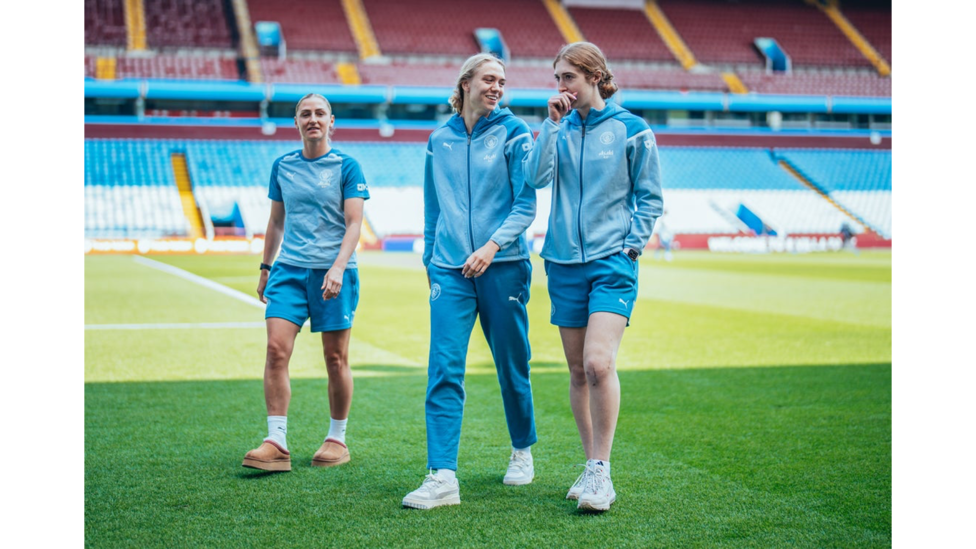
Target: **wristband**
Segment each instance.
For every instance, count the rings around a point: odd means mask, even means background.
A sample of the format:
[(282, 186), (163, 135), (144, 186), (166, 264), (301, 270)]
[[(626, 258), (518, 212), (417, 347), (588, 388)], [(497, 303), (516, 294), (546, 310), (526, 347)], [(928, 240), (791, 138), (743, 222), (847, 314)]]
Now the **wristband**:
[(272, 268), (272, 266), (264, 263), (261, 263), (260, 266), (260, 270), (266, 270), (270, 271)]

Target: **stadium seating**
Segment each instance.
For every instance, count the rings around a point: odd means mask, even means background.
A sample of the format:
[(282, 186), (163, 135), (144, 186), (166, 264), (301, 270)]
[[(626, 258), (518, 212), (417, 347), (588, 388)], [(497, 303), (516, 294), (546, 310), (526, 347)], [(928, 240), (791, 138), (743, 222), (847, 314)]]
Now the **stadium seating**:
[[(823, 13), (808, 3), (765, 0), (658, 0), (663, 11), (700, 62), (712, 69), (694, 73), (681, 69), (642, 11), (567, 7), (584, 36), (604, 48), (621, 90), (647, 89), (729, 92), (721, 72), (732, 69), (751, 93), (891, 97), (891, 78), (878, 77), (871, 65)], [(744, 205), (780, 234), (835, 234), (842, 223), (851, 221), (843, 207), (874, 232), (891, 237), (891, 152), (885, 151), (664, 147), (661, 156), (668, 227), (678, 234), (734, 234), (747, 230), (735, 213)], [(86, 237), (155, 237), (192, 234), (181, 203), (170, 157), (174, 150), (185, 153), (194, 196), (203, 214), (240, 210), (248, 234), (264, 233), (270, 207), (266, 192), (273, 159), (299, 147), (297, 142), (140, 139), (85, 139), (85, 177)], [(565, 41), (541, 0), (496, 0), (489, 7), (471, 0), (439, 1), (362, 0), (384, 58), (356, 64), (363, 85), (454, 87), (461, 59), (480, 50), (472, 32), (479, 27), (499, 28), (513, 56), (506, 73), (509, 89), (555, 89), (550, 61)], [(95, 77), (99, 57), (115, 58), (114, 78), (240, 80), (234, 3), (226, 0), (143, 0), (149, 51), (121, 53), (127, 42), (124, 0), (85, 0), (85, 77)], [(287, 58), (261, 57), (259, 63), (266, 83), (338, 84), (337, 63), (359, 57), (341, 0), (246, 0), (250, 21), (279, 21), (287, 46)], [(334, 146), (359, 160), (372, 192), (365, 213), (378, 237), (422, 233), (424, 143), (337, 142)], [(841, 11), (889, 62), (891, 55), (891, 8), (870, 0), (844, 0)], [(793, 58), (793, 73), (767, 75), (752, 40), (760, 36), (774, 37)], [(552, 189), (538, 191), (538, 215), (528, 232), (545, 233)], [(777, 163), (783, 159), (827, 195), (807, 187)]]
[(477, 53), (479, 49), (473, 33), (477, 27), (497, 28), (501, 33), (513, 57), (553, 58), (564, 41), (542, 2), (518, 0), (496, 0), (488, 4), (474, 0), (455, 0), (449, 3), (436, 0), (415, 0), (407, 3), (397, 0), (363, 0), (381, 51), (385, 54), (433, 54), (459, 56), (467, 56)]
[[(263, 233), (266, 227), (270, 205), (267, 196), (271, 168), (275, 159), (297, 148), (292, 142), (206, 141), (185, 141), (189, 173), (194, 185), (194, 192), (199, 203), (215, 210), (225, 210), (235, 201), (241, 209), (247, 231), (254, 233)], [(350, 143), (335, 143), (335, 148), (357, 159), (370, 186), (371, 197), (368, 217), (374, 225), (374, 230), (383, 236), (411, 227), (399, 221), (403, 214), (385, 215), (386, 209), (403, 212), (403, 203), (397, 203), (404, 196), (410, 196), (414, 192), (406, 189), (420, 190), (423, 183), (425, 145), (418, 143)]]
[(844, 0), (841, 4), (842, 12), (845, 16), (880, 54), (886, 59), (889, 65), (892, 61), (892, 15), (890, 3), (880, 2), (876, 0)]
[[(276, 58), (262, 57), (260, 61), (262, 72), (266, 81), (275, 83), (316, 84), (339, 84), (340, 80), (336, 72), (334, 63), (327, 61), (304, 59), (292, 59), (280, 60)], [(364, 80), (364, 84), (369, 83)]]
[(830, 195), (832, 199), (853, 213), (870, 227), (883, 236), (891, 237), (891, 198), (892, 160), (890, 151), (844, 150), (783, 150), (776, 154), (787, 161), (808, 179)]
[[(457, 78), (460, 67), (456, 64), (412, 63), (394, 61), (389, 64), (359, 64), (359, 73), (363, 84), (384, 85), (419, 86), (437, 86), (453, 88)], [(512, 79), (511, 74), (506, 74), (507, 78)]]
[[(190, 55), (155, 54), (151, 55), (128, 56), (124, 55), (116, 57), (116, 78), (202, 79), (209, 80), (239, 80), (239, 75), (235, 57), (215, 55)], [(85, 55), (86, 76), (95, 77), (96, 57)]]
[[(702, 91), (727, 91), (727, 86), (719, 73), (701, 74), (690, 73), (679, 68), (636, 68), (629, 66), (618, 68), (611, 65), (617, 84), (623, 89), (693, 90)], [(454, 87), (460, 67), (455, 63), (409, 63), (401, 61), (394, 61), (389, 64), (360, 64), (359, 71), (363, 84), (410, 86), (429, 86)], [(506, 67), (507, 88), (556, 89), (551, 65), (529, 65), (513, 63)], [(269, 76), (271, 81), (281, 81), (278, 76)]]
[(570, 7), (568, 11), (587, 40), (598, 45), (607, 57), (614, 60), (631, 60), (654, 61), (676, 63), (675, 58), (642, 11), (619, 9)]
[(801, 72), (795, 71), (791, 74), (774, 74), (768, 75), (761, 71), (755, 70), (751, 71), (741, 71), (737, 74), (751, 92), (771, 94), (830, 95), (892, 97), (892, 79), (868, 73), (860, 74), (825, 72)]
[(357, 48), (350, 31), (340, 0), (249, 0), (247, 4), (252, 24), (259, 21), (275, 21), (279, 23), (288, 51), (299, 50), (355, 53)]
[(833, 23), (816, 8), (798, 1), (790, 3), (774, 0), (742, 0), (732, 3), (722, 3), (706, 0), (660, 0), (659, 4), (685, 42), (701, 63), (736, 64), (762, 66), (762, 59), (753, 46), (753, 40), (758, 37), (770, 37), (776, 39), (790, 57), (794, 66), (864, 67), (871, 68), (870, 64)]
[[(778, 165), (779, 159), (786, 159), (832, 198), (881, 235), (890, 235), (891, 152), (828, 150), (781, 150), (687, 147), (663, 147), (660, 156), (669, 228), (680, 234), (734, 234), (746, 229), (734, 214), (743, 204), (780, 234), (832, 234), (850, 218), (819, 193), (807, 187)], [(248, 232), (259, 234), (265, 231), (270, 205), (266, 197), (272, 161), (297, 147), (294, 143), (277, 141), (151, 140), (86, 140), (86, 231), (140, 232), (186, 230), (169, 158), (172, 151), (185, 151), (196, 200), (205, 210), (226, 211), (238, 204)], [(386, 143), (350, 142), (334, 144), (336, 148), (359, 160), (370, 187), (371, 196), (366, 214), (376, 235), (422, 234), (424, 143)], [(545, 233), (549, 208), (550, 190), (539, 191), (538, 215), (529, 232)], [(158, 220), (144, 212), (158, 202), (163, 217)]]
[(96, 57), (87, 55), (85, 57), (85, 78), (94, 78), (96, 75), (96, 65), (97, 61)]
[(787, 160), (806, 177), (828, 192), (841, 191), (891, 191), (892, 161), (891, 151), (851, 150), (822, 150), (782, 150), (777, 152), (777, 156)]
[(85, 44), (90, 45), (125, 47), (127, 43), (127, 33), (124, 10), (124, 0), (85, 0), (84, 8)]
[(85, 139), (85, 236), (99, 238), (156, 238), (166, 236), (187, 236), (190, 224), (184, 215), (169, 158), (171, 151), (178, 150), (181, 144), (173, 141), (145, 140), (105, 140)]
[(232, 13), (225, 12), (225, 5), (229, 7), (231, 3), (220, 0), (143, 0), (147, 38), (150, 48), (220, 48), (227, 49), (235, 47), (231, 39), (231, 30), (236, 24)]

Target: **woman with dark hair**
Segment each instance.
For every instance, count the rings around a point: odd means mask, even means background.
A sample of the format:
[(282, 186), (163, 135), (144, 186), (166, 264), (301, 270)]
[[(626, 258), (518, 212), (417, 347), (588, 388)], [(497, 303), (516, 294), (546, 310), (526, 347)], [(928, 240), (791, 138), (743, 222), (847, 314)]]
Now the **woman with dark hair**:
[[(242, 466), (269, 471), (291, 471), (291, 457), (287, 447), (287, 413), (291, 396), (288, 368), (296, 337), (305, 321), (310, 318), (312, 332), (321, 332), (328, 378), (328, 391), (331, 419), (328, 435), (312, 460), (312, 465), (325, 467), (343, 464), (351, 459), (344, 437), (353, 393), (353, 381), (348, 359), (349, 339), (359, 297), (359, 283), (355, 251), (359, 240), (365, 200), (369, 198), (367, 185), (358, 161), (332, 147), (330, 140), (335, 120), (328, 100), (320, 94), (307, 94), (296, 105), (295, 123), (303, 140), (303, 148), (280, 157), (273, 163), (269, 192), (272, 202), (257, 290), (258, 297), (267, 305), (265, 314), (268, 334), (264, 382), (269, 434), (258, 448), (247, 452)], [(281, 253), (274, 262), (280, 245)]]
[(535, 476), (530, 446), (536, 442), (529, 364), (528, 318), (526, 310), (531, 282), (531, 263), (524, 233), (535, 217), (535, 190), (524, 183), (522, 162), (533, 141), (527, 124), (499, 105), (505, 89), (505, 67), (499, 59), (487, 54), (477, 54), (463, 64), (450, 102), (456, 114), (431, 134), (426, 153), (424, 196), (425, 201), (424, 260), (430, 287), (431, 334), (426, 402), (427, 466), (430, 471), (420, 487), (403, 498), (403, 506), (421, 509), (460, 503), (457, 464), (464, 400), (464, 379), (468, 342), (478, 317), (495, 362), (512, 446), (508, 469), (502, 482), (508, 485), (530, 484)]
[(548, 117), (543, 123), (533, 149), (525, 159), (526, 184), (538, 189), (553, 184), (551, 213), (543, 250), (551, 303), (551, 323), (558, 326), (570, 373), (570, 402), (586, 459), (584, 471), (568, 491), (567, 499), (578, 499), (578, 509), (608, 511), (616, 496), (610, 476), (610, 455), (620, 406), (620, 387), (614, 360), (638, 295), (638, 260), (663, 209), (658, 151), (653, 133), (644, 120), (607, 100), (618, 90), (603, 53), (592, 43), (580, 42), (562, 47), (553, 64), (558, 92), (548, 100)]

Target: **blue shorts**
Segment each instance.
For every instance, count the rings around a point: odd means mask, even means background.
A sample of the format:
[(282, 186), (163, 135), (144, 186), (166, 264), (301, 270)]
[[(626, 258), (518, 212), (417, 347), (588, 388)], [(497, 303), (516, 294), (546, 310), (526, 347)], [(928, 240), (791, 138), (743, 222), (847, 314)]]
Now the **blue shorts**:
[(570, 328), (582, 328), (588, 325), (589, 316), (596, 312), (609, 312), (630, 318), (637, 295), (639, 266), (637, 261), (632, 261), (623, 251), (609, 256), (580, 264), (559, 264), (545, 260), (545, 268), (548, 278), (548, 289), (552, 305), (550, 321), (553, 325)]
[(351, 328), (359, 299), (359, 278), (357, 269), (345, 269), (343, 276), (343, 284), (338, 296), (327, 301), (322, 298), (323, 291), (321, 288), (327, 269), (308, 269), (276, 262), (271, 270), (265, 292), (267, 303), (265, 318), (281, 318), (301, 326), (311, 317), (311, 332), (336, 331)]

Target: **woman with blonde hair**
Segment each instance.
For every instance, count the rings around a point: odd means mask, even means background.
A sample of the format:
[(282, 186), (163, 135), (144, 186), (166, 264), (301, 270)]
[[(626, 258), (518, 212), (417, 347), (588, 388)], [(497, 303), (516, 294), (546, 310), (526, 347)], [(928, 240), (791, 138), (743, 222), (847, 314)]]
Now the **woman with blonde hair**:
[(505, 67), (501, 61), (487, 53), (473, 56), (463, 64), (450, 103), (456, 113), (432, 133), (427, 145), (424, 188), (425, 215), (423, 259), (430, 288), (431, 333), (426, 404), (427, 468), (432, 471), (418, 488), (403, 498), (403, 506), (420, 509), (460, 503), (457, 460), (465, 395), (464, 382), (467, 348), (475, 322), (478, 317), (496, 366), (512, 448), (504, 483), (508, 485), (527, 485), (535, 478), (530, 446), (537, 441), (529, 376), (529, 353), (527, 305), (531, 280), (529, 250), (524, 233), (535, 217), (535, 190), (524, 184), (523, 159), (532, 145), (532, 135), (526, 123), (499, 105), (505, 90)]
[(321, 94), (309, 93), (298, 101), (294, 120), (304, 146), (278, 158), (273, 164), (269, 186), (271, 211), (266, 235), (257, 293), (261, 301), (266, 303), (267, 345), (264, 386), (269, 434), (259, 447), (246, 453), (242, 466), (268, 471), (291, 471), (291, 455), (287, 445), (287, 415), (291, 394), (288, 368), (296, 337), (307, 318), (312, 332), (320, 332), (328, 377), (328, 395), (331, 419), (328, 433), (310, 465), (324, 467), (340, 465), (351, 460), (345, 437), (353, 391), (353, 382), (348, 357), (351, 330), (359, 298), (359, 280), (355, 253), (361, 229), (365, 200), (369, 198), (368, 187), (358, 161), (332, 147), (330, 139), (335, 121), (330, 103)]
[(580, 42), (563, 46), (553, 62), (558, 93), (548, 100), (548, 115), (525, 163), (526, 183), (536, 189), (553, 184), (548, 231), (541, 254), (545, 261), (551, 303), (551, 323), (558, 326), (570, 373), (570, 403), (586, 458), (585, 469), (567, 493), (567, 499), (577, 499), (579, 510), (608, 511), (616, 496), (610, 476), (610, 455), (619, 412), (620, 386), (615, 363), (618, 348), (638, 296), (638, 260), (663, 209), (658, 152), (654, 135), (645, 121), (608, 100), (618, 89), (602, 52), (595, 44)]

